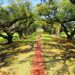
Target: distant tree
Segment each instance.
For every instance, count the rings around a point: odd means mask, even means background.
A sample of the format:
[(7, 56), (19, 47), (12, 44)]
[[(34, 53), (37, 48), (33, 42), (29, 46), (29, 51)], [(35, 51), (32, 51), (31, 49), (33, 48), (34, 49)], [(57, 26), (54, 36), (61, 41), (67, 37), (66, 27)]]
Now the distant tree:
[(37, 5), (37, 9), (36, 7), (38, 13), (40, 17), (43, 21), (46, 21), (47, 25), (43, 25), (43, 27), (46, 32), (53, 33), (54, 35), (55, 31), (55, 27), (53, 26), (54, 22), (53, 20), (55, 16), (55, 15), (57, 12), (57, 11), (56, 0), (55, 2), (51, 2), (49, 6), (48, 2), (44, 3), (40, 5)]
[[(57, 3), (53, 0), (54, 2), (51, 3), (50, 5), (47, 4), (47, 2), (39, 6), (39, 8), (38, 8), (39, 12), (38, 12), (41, 16), (44, 16), (44, 18), (47, 22), (48, 23), (52, 25), (52, 23), (54, 23), (54, 22), (59, 22), (63, 28), (64, 32), (66, 33), (67, 37), (68, 40), (72, 39), (75, 34), (75, 26), (74, 26), (74, 22), (71, 21), (75, 21), (75, 6), (69, 2), (68, 0), (65, 0), (66, 1), (62, 0), (60, 2), (57, 2)], [(55, 3), (54, 3), (55, 2)], [(70, 28), (71, 27), (71, 28)]]
[[(27, 1), (23, 2), (25, 1), (22, 2), (21, 0), (21, 2), (16, 0), (16, 2), (11, 0), (12, 2), (10, 3), (12, 4), (6, 7), (1, 7), (0, 10), (0, 30), (1, 34), (0, 32), (0, 37), (4, 37), (2, 38), (7, 39), (8, 42), (7, 43), (9, 44), (13, 42), (12, 40), (13, 36), (13, 34), (17, 31), (15, 30), (19, 29), (19, 25), (16, 25), (16, 23), (20, 21), (25, 20), (28, 22), (29, 19), (32, 19), (30, 14), (29, 11), (30, 13), (29, 7), (30, 7), (27, 3)], [(2, 33), (6, 33), (6, 35), (5, 35)], [(31, 20), (30, 21), (31, 23)]]
[(60, 3), (60, 8), (59, 8), (57, 13), (56, 16), (56, 20), (58, 20), (61, 24), (61, 25), (64, 29), (65, 34), (66, 33), (68, 41), (69, 40), (71, 40), (75, 34), (75, 22), (74, 24), (75, 18), (75, 6), (71, 4), (68, 0), (64, 1), (66, 2), (62, 1)]
[[(0, 33), (0, 37), (2, 37), (8, 40), (8, 43), (12, 43), (12, 40), (13, 36), (12, 36), (14, 33), (14, 25), (17, 21), (22, 20), (26, 18), (26, 14), (25, 17), (23, 13), (23, 16), (20, 16), (16, 18), (16, 17), (13, 19), (11, 21), (9, 15), (11, 14), (6, 10), (2, 8), (1, 7), (0, 16), (1, 14), (0, 19), (1, 19), (0, 22), (0, 30), (2, 33)], [(3, 32), (7, 34), (5, 36), (4, 34), (3, 36)]]

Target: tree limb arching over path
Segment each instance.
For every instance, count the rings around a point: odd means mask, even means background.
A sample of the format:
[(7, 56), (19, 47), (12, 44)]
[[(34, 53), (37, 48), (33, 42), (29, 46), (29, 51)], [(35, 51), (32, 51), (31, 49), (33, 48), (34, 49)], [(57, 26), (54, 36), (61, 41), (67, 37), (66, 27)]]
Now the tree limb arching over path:
[(39, 34), (38, 37), (37, 43), (37, 47), (35, 48), (34, 55), (32, 62), (32, 67), (30, 75), (45, 75), (45, 67), (43, 55), (42, 47), (41, 34)]

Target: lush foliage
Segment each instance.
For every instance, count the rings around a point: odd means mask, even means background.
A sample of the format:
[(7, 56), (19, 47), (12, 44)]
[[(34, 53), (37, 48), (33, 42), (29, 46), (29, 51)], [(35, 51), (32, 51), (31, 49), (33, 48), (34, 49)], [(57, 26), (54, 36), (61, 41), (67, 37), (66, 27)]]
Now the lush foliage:
[[(36, 26), (32, 25), (34, 22), (36, 18), (35, 19), (36, 16), (34, 12), (33, 12), (31, 7), (32, 7), (29, 1), (14, 0), (13, 2), (12, 0), (8, 3), (10, 3), (9, 6), (5, 7), (1, 7), (0, 10), (0, 32), (1, 32), (0, 36), (8, 40), (8, 43), (12, 43), (13, 34), (16, 32), (19, 34), (20, 37), (20, 39), (23, 33), (30, 34), (34, 31), (36, 31)], [(6, 35), (3, 35), (3, 33), (6, 33)]]
[[(72, 39), (75, 33), (75, 24), (74, 26), (75, 20), (75, 5), (71, 4), (69, 0), (64, 0), (66, 1), (62, 0), (58, 0), (60, 1), (55, 0), (51, 0), (53, 1), (50, 0), (50, 3), (48, 2), (46, 2), (42, 4), (37, 6), (37, 10), (39, 15), (44, 18), (40, 18), (46, 21), (48, 27), (54, 27), (53, 26), (53, 24), (57, 22), (60, 23), (61, 27), (59, 27), (64, 29), (63, 30), (66, 34), (68, 39)], [(47, 28), (46, 30), (47, 27), (44, 27), (44, 28), (47, 32)], [(60, 32), (61, 29), (58, 31)], [(50, 32), (48, 29), (49, 33), (50, 33)], [(51, 30), (52, 28), (49, 29)]]

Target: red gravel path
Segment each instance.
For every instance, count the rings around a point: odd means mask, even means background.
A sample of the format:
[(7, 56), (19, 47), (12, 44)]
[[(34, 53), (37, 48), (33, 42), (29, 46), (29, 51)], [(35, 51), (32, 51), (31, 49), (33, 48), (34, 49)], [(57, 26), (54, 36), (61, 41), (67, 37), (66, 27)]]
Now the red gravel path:
[(44, 61), (42, 48), (41, 35), (39, 34), (38, 36), (37, 45), (34, 52), (34, 55), (32, 63), (32, 67), (30, 75), (45, 75), (45, 68)]

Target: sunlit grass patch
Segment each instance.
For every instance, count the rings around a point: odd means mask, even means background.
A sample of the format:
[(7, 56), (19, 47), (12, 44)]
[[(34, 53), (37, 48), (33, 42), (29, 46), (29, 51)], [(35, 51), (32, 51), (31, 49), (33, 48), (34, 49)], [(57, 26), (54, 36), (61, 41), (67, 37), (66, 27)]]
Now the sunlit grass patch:
[(64, 50), (58, 49), (50, 49), (52, 50), (47, 50), (43, 52), (49, 54), (47, 55), (52, 55), (52, 53), (55, 54), (60, 54), (64, 52)]
[(8, 41), (7, 40), (1, 37), (0, 38), (0, 43), (4, 42)]
[(25, 75), (23, 74), (27, 75), (31, 75), (28, 73), (30, 73), (31, 65), (32, 58), (34, 53), (32, 52), (28, 53), (26, 53), (24, 54), (20, 53), (19, 55), (12, 57), (8, 58), (8, 61), (10, 61), (11, 65), (7, 67), (4, 67), (0, 70), (6, 72), (7, 73), (8, 72), (13, 75), (14, 75), (14, 73), (17, 75)]
[(67, 37), (65, 33), (66, 32), (61, 32), (60, 35), (62, 37)]
[(32, 48), (29, 46), (31, 45), (27, 45), (25, 46), (21, 46), (16, 49), (18, 49), (23, 50)]
[[(49, 33), (44, 33), (43, 31), (42, 36), (42, 46), (44, 54), (44, 62), (46, 67), (47, 75), (68, 75), (68, 74), (66, 70), (63, 70), (66, 65), (69, 66), (65, 68), (69, 68), (70, 73), (73, 75), (75, 74), (75, 52), (74, 54), (75, 50), (74, 48), (75, 46), (74, 41), (68, 42), (66, 39), (66, 38), (57, 37), (54, 35), (55, 36), (51, 35), (47, 34)], [(27, 39), (23, 39), (19, 40), (21, 39), (18, 40), (14, 38), (14, 43), (9, 45), (0, 45), (0, 49), (1, 53), (5, 53), (10, 54), (12, 55), (7, 58), (6, 57), (7, 64), (8, 62), (8, 66), (4, 67), (3, 66), (1, 70), (9, 72), (7, 71), (11, 72), (9, 73), (16, 72), (16, 75), (30, 75), (30, 73), (29, 73), (32, 66), (32, 59), (34, 55), (34, 53), (33, 49), (31, 50), (30, 50), (32, 45), (31, 45), (33, 42), (34, 46), (35, 49), (37, 40), (38, 33), (39, 32), (36, 32), (31, 35), (28, 35), (28, 38)], [(66, 61), (64, 65), (64, 60)], [(68, 50), (66, 49), (67, 47), (68, 49)], [(16, 37), (16, 34), (15, 35)], [(66, 74), (63, 74), (64, 73)]]
[(46, 69), (47, 75), (68, 75), (70, 71), (70, 75), (75, 75), (74, 71), (75, 72), (74, 70), (75, 66), (75, 64), (74, 66), (75, 60), (74, 56), (75, 57), (74, 51), (75, 52), (74, 46), (75, 48), (74, 41), (68, 41), (66, 40), (68, 39), (59, 37), (51, 36), (49, 37), (52, 39), (49, 40), (45, 38), (45, 42), (43, 43), (43, 47), (44, 51), (43, 49), (44, 55), (44, 62), (46, 66)]

